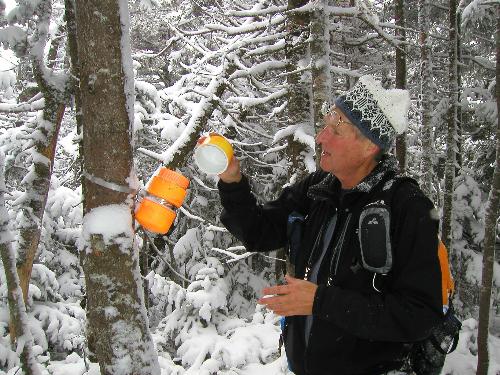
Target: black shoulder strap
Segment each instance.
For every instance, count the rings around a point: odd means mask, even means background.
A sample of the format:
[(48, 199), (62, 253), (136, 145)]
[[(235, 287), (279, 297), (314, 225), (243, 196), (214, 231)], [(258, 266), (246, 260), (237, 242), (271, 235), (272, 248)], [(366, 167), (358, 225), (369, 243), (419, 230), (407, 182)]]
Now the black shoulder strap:
[(382, 190), (383, 198), (386, 205), (392, 208), (392, 202), (395, 195), (400, 186), (401, 186), (405, 183), (411, 183), (416, 186), (419, 186), (418, 182), (414, 179), (410, 177), (406, 176), (394, 176), (394, 177), (385, 182), (384, 186)]

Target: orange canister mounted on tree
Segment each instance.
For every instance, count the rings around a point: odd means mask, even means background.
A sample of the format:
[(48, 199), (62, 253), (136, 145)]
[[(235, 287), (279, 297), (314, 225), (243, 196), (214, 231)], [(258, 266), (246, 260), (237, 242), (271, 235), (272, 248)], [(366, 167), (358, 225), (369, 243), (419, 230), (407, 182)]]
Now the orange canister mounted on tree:
[(135, 218), (144, 229), (156, 233), (163, 234), (167, 233), (175, 219), (176, 215), (176, 209), (181, 206), (185, 198), (189, 184), (189, 180), (181, 174), (164, 167), (160, 167), (147, 183), (145, 190), (145, 194), (140, 202), (139, 202), (135, 211)]

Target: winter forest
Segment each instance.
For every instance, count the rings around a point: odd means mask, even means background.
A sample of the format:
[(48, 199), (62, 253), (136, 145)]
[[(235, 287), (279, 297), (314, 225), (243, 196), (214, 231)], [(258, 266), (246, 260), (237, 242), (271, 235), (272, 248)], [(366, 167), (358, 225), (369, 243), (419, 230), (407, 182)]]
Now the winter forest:
[[(0, 211), (0, 374), (73, 375), (91, 374), (234, 375), (290, 375), (284, 350), (279, 344), (280, 318), (256, 303), (263, 287), (283, 282), (287, 263), (282, 249), (269, 253), (251, 253), (221, 226), (217, 177), (199, 172), (192, 158), (198, 137), (210, 131), (225, 135), (230, 141), (259, 201), (275, 198), (283, 187), (317, 169), (315, 135), (330, 104), (366, 73), (380, 78), (385, 86), (409, 89), (412, 101), (409, 131), (398, 138), (394, 150), (403, 173), (416, 179), (440, 212), (441, 238), (448, 248), (455, 285), (453, 304), (462, 324), (458, 348), (447, 357), (442, 374), (500, 374), (500, 228), (499, 217), (500, 171), (500, 85), (500, 0), (106, 0), (0, 0)], [(144, 195), (145, 184), (161, 165), (177, 171), (191, 180), (187, 195), (168, 234), (160, 235), (143, 230), (133, 219), (133, 209)]]

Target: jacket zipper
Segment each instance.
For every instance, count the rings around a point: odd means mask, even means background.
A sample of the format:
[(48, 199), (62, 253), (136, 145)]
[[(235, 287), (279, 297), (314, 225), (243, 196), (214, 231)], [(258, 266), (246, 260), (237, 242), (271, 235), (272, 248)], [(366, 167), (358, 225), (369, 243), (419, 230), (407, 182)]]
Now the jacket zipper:
[[(338, 241), (334, 251), (332, 257), (330, 265), (330, 270), (327, 282), (327, 286), (330, 286), (334, 275), (336, 275), (343, 247), (343, 244), (352, 213), (349, 213), (347, 217), (341, 233), (341, 235)], [(332, 267), (335, 262), (335, 267), (332, 273)]]
[[(323, 235), (330, 220), (326, 220), (322, 225), (314, 244), (310, 254), (308, 260), (304, 275), (303, 280), (308, 280), (309, 273), (312, 267), (312, 263), (313, 257), (315, 254), (317, 250), (320, 241), (323, 237)], [(335, 212), (334, 215), (338, 214), (337, 213), (337, 208), (335, 208)]]

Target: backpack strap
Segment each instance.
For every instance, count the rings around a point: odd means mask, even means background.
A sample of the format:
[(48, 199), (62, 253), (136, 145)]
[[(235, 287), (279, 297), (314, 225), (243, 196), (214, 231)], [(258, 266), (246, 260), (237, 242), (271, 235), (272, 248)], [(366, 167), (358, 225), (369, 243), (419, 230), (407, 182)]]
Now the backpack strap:
[(394, 177), (385, 182), (382, 192), (384, 194), (383, 198), (387, 205), (392, 208), (392, 202), (395, 195), (398, 189), (405, 183), (410, 183), (419, 188), (418, 182), (414, 179), (410, 177), (404, 176), (394, 176)]

